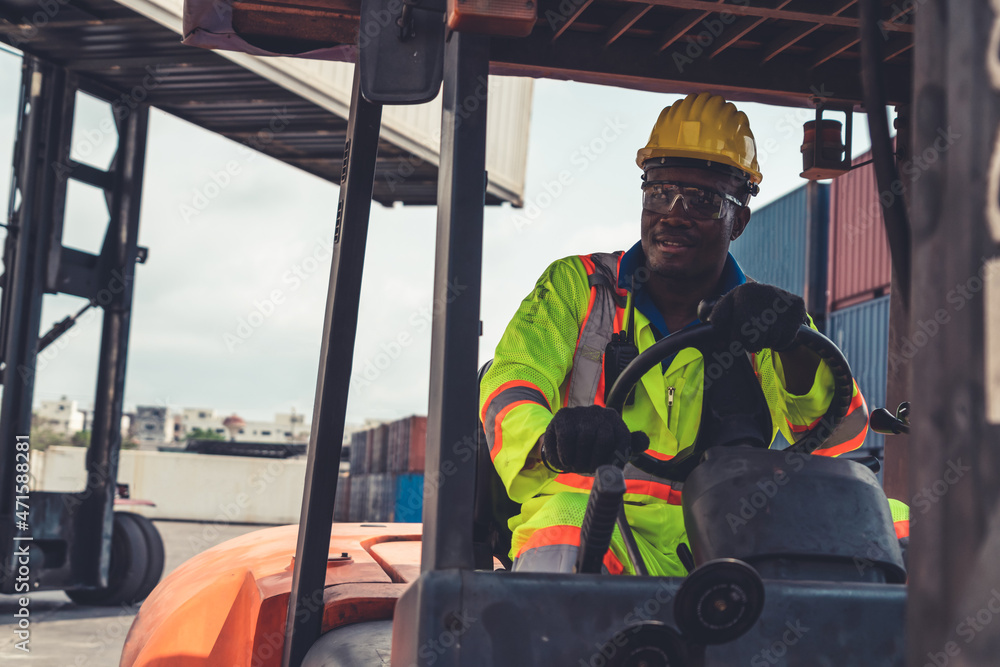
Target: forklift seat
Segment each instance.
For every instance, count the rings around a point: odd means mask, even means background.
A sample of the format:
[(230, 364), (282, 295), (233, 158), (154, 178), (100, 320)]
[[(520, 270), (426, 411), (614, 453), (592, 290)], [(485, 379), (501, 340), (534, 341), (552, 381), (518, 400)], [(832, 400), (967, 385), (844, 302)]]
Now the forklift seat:
[[(493, 557), (497, 557), (508, 571), (512, 564), (509, 555), (512, 534), (508, 526), (508, 520), (520, 512), (520, 505), (509, 498), (505, 488), (492, 462), (483, 424), (477, 419), (478, 424), (473, 537), (475, 568), (482, 570), (494, 570)], [(493, 361), (489, 359), (478, 372), (479, 385)]]

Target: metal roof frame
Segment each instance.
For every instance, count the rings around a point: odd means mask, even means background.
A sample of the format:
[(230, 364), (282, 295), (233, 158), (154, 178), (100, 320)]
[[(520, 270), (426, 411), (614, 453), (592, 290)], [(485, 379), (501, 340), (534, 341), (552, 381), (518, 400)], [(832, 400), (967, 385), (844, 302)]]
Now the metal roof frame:
[[(670, 93), (686, 93), (699, 89), (722, 94), (733, 101), (752, 101), (788, 106), (809, 106), (817, 99), (860, 105), (862, 99), (859, 72), (860, 46), (858, 0), (827, 2), (808, 0), (725, 1), (691, 0), (541, 0), (538, 10), (539, 21), (529, 38), (493, 38), (491, 45), (491, 73), (564, 79)], [(886, 44), (884, 51), (888, 101), (893, 104), (905, 103), (909, 99), (913, 37), (912, 6), (905, 3), (902, 8), (884, 2), (886, 19), (880, 25)]]

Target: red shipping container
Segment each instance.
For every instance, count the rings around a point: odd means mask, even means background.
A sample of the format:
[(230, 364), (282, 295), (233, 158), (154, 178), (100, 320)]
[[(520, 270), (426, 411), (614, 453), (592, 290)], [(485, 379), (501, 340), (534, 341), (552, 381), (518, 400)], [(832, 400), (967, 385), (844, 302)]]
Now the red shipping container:
[(425, 468), (426, 434), (427, 420), (427, 416), (413, 416), (409, 420), (408, 466), (409, 472), (423, 472)]
[(350, 506), (351, 490), (350, 486), (351, 478), (348, 473), (340, 473), (338, 477), (337, 489), (335, 495), (334, 522), (345, 522), (349, 521), (350, 513)]
[[(827, 307), (830, 312), (888, 294), (891, 280), (891, 263), (873, 167), (870, 163), (833, 180), (830, 190), (830, 215)], [(854, 159), (854, 164), (871, 160), (870, 151)], [(887, 191), (885, 198), (899, 196)]]
[(373, 436), (371, 454), (370, 460), (371, 462), (368, 472), (373, 473), (385, 473), (387, 470), (388, 446), (388, 426), (384, 424), (373, 429)]
[(366, 431), (366, 437), (365, 458), (362, 472), (366, 474), (372, 471), (373, 452), (375, 445), (375, 437), (376, 429), (373, 428)]

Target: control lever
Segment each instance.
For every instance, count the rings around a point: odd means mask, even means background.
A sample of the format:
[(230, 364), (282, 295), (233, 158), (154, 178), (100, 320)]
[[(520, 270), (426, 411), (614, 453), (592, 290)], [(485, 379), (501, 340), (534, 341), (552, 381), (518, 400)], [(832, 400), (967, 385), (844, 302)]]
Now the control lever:
[(684, 542), (680, 542), (677, 546), (676, 551), (678, 558), (689, 574), (695, 569), (695, 562), (692, 553), (688, 544)]
[(603, 465), (597, 469), (581, 527), (580, 542), (575, 572), (596, 574), (600, 573), (604, 557), (610, 545), (619, 510), (622, 505), (626, 488), (623, 470), (615, 465)]
[(885, 435), (910, 434), (910, 427), (908, 419), (910, 408), (910, 402), (900, 402), (894, 417), (886, 408), (879, 408), (873, 411), (869, 418), (869, 427), (874, 431)]

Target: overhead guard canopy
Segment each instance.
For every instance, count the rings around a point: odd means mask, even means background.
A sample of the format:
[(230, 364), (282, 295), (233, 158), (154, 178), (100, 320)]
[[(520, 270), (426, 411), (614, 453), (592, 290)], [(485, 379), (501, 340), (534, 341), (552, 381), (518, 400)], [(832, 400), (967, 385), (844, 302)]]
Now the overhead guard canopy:
[[(732, 100), (804, 106), (814, 98), (859, 104), (862, 98), (858, 74), (860, 51), (858, 0), (626, 0), (540, 0), (534, 29), (527, 38), (505, 37), (499, 20), (491, 44), (491, 73), (573, 80), (668, 93), (688, 93), (698, 89), (718, 93)], [(296, 0), (226, 0), (233, 3), (233, 34), (227, 36), (228, 46), (216, 34), (188, 32), (188, 43), (251, 50), (263, 45), (284, 46), (307, 58), (352, 59), (351, 46), (315, 40), (316, 25), (325, 25), (328, 35), (356, 35), (360, 0), (307, 0), (306, 6)], [(912, 3), (887, 3), (880, 29), (883, 37), (888, 102), (897, 104), (908, 100), (913, 40)], [(212, 4), (212, 0), (189, 0), (189, 5)], [(246, 40), (245, 48), (232, 43)], [(384, 0), (389, 9), (394, 0)]]

